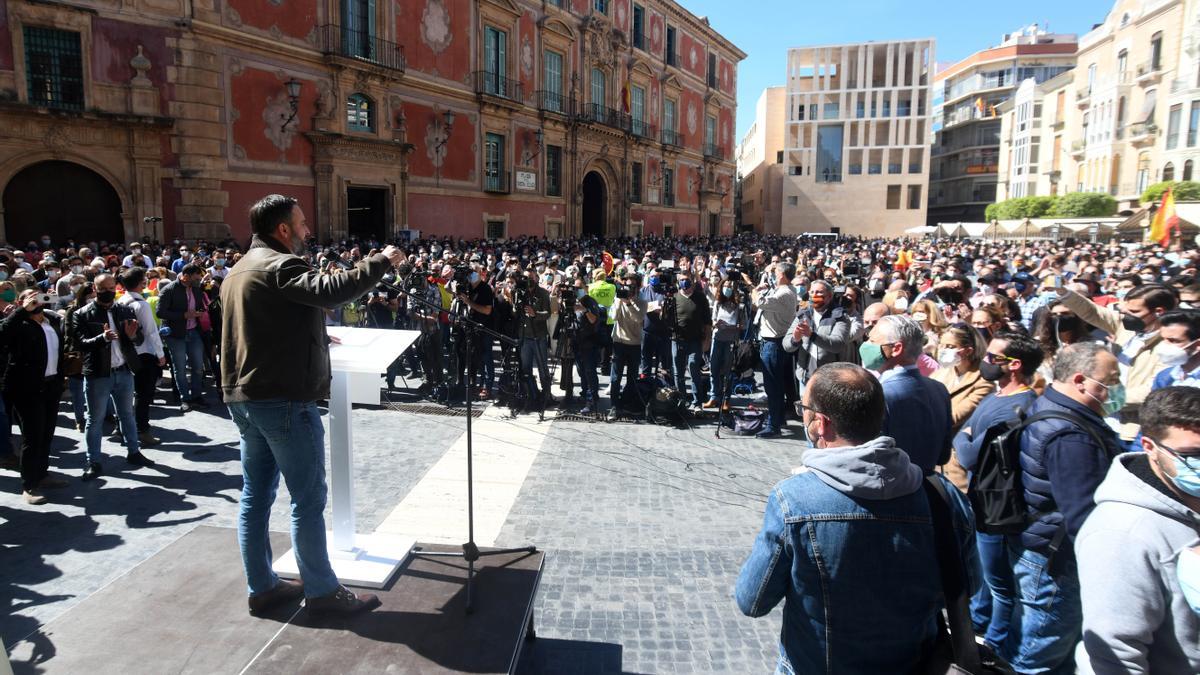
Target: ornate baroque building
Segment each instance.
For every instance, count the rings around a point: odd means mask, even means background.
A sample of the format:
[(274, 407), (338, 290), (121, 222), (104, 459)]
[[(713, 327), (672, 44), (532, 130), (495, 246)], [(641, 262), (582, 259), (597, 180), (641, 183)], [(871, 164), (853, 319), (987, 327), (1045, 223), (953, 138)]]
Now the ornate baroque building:
[(47, 231), (61, 241), (248, 236), (247, 207), (269, 191), (297, 196), (320, 237), (397, 236), (404, 230), (463, 237), (579, 234), (732, 232), (736, 67), (745, 54), (700, 19), (670, 0), (59, 0), (0, 0), (0, 240), (23, 244)]

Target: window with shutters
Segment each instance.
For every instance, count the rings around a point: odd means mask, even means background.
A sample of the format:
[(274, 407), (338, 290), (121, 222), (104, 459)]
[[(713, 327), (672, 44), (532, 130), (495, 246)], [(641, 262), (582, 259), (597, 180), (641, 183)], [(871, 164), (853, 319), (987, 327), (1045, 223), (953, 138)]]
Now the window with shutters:
[(565, 104), (563, 97), (563, 55), (557, 52), (546, 49), (543, 58), (543, 85), (544, 95), (543, 105), (545, 109), (557, 112), (564, 112)]
[(24, 37), (28, 102), (32, 105), (71, 110), (82, 110), (84, 106), (84, 88), (80, 36), (77, 32), (30, 26), (24, 26)]
[(546, 192), (548, 196), (562, 196), (562, 184), (561, 180), (562, 168), (562, 148), (558, 146), (550, 145), (546, 149)]
[(347, 130), (357, 132), (375, 132), (373, 103), (364, 94), (356, 93), (347, 97)]

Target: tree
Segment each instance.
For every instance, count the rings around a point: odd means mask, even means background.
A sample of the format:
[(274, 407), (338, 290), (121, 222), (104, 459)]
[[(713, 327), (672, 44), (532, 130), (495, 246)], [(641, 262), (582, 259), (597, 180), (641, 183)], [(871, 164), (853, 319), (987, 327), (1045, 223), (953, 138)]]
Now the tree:
[(1200, 201), (1200, 182), (1192, 181), (1167, 181), (1149, 185), (1143, 193), (1140, 200), (1142, 204), (1146, 205), (1159, 202), (1168, 187), (1172, 188), (1174, 196), (1177, 201)]
[(1072, 192), (1061, 196), (1057, 201), (1053, 209), (1048, 215), (1059, 217), (1075, 218), (1090, 217), (1107, 217), (1115, 214), (1117, 209), (1116, 199), (1108, 194), (1083, 192)]
[(985, 210), (985, 220), (990, 223), (991, 221), (999, 219), (997, 214), (1000, 203), (991, 203), (993, 204), (988, 204)]
[(992, 218), (1000, 220), (1019, 220), (1027, 218), (1039, 218), (1049, 213), (1054, 206), (1056, 198), (1051, 196), (1032, 196), (1015, 198), (1003, 201), (996, 204), (989, 222)]

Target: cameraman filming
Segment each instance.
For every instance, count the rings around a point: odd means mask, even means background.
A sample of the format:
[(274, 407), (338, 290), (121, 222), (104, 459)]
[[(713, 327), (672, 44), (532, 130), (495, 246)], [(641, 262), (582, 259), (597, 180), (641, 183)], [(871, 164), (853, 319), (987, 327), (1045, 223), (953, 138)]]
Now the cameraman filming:
[(646, 316), (647, 303), (639, 295), (641, 276), (632, 270), (626, 272), (621, 284), (617, 289), (612, 309), (614, 321), (613, 342), (613, 356), (610, 378), (609, 394), (612, 405), (616, 408), (623, 397), (621, 382), (623, 374), (628, 381), (626, 386), (632, 388), (636, 382), (638, 365), (641, 353), (643, 332), (642, 326)]
[[(492, 288), (485, 281), (482, 275), (482, 265), (473, 263), (466, 279), (455, 278), (455, 292), (457, 301), (468, 313), (468, 318), (484, 328), (492, 328), (492, 315), (495, 298)], [(472, 362), (469, 366), (472, 372), (479, 374), (481, 386), (478, 397), (483, 400), (491, 398), (495, 380), (492, 336), (482, 331), (470, 331), (472, 343)], [(465, 366), (465, 343), (459, 345), (459, 380), (465, 387), (468, 379), (462, 376)], [(464, 390), (465, 396), (473, 393)]]
[(533, 377), (533, 367), (537, 367), (543, 405), (551, 405), (555, 402), (551, 390), (551, 381), (548, 363), (548, 351), (549, 335), (547, 322), (550, 316), (550, 294), (538, 284), (536, 272), (523, 273), (519, 267), (509, 275), (513, 286), (513, 307), (517, 320), (517, 332), (521, 371), (521, 384), (525, 391), (528, 401), (532, 402), (537, 389)]
[(680, 271), (678, 275), (678, 291), (675, 296), (674, 367), (676, 389), (681, 393), (686, 391), (686, 374), (691, 376), (691, 390), (693, 406), (700, 408), (706, 400), (708, 390), (702, 374), (704, 347), (711, 338), (711, 310), (706, 294), (697, 291), (697, 286), (689, 272)]

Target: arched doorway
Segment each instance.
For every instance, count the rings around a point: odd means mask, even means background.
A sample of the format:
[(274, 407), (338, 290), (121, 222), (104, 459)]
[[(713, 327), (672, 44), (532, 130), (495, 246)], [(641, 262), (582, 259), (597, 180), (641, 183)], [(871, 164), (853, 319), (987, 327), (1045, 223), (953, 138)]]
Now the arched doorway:
[(606, 207), (606, 186), (603, 179), (598, 172), (592, 171), (586, 174), (582, 183), (582, 222), (581, 235), (586, 236), (605, 236)]
[(118, 194), (105, 178), (88, 168), (68, 161), (49, 160), (32, 164), (16, 174), (4, 189), (3, 204), (6, 240), (13, 245), (22, 246), (30, 241), (37, 241), (43, 233), (49, 233), (56, 243), (72, 239), (78, 243), (94, 241), (120, 242), (124, 240), (121, 199)]

